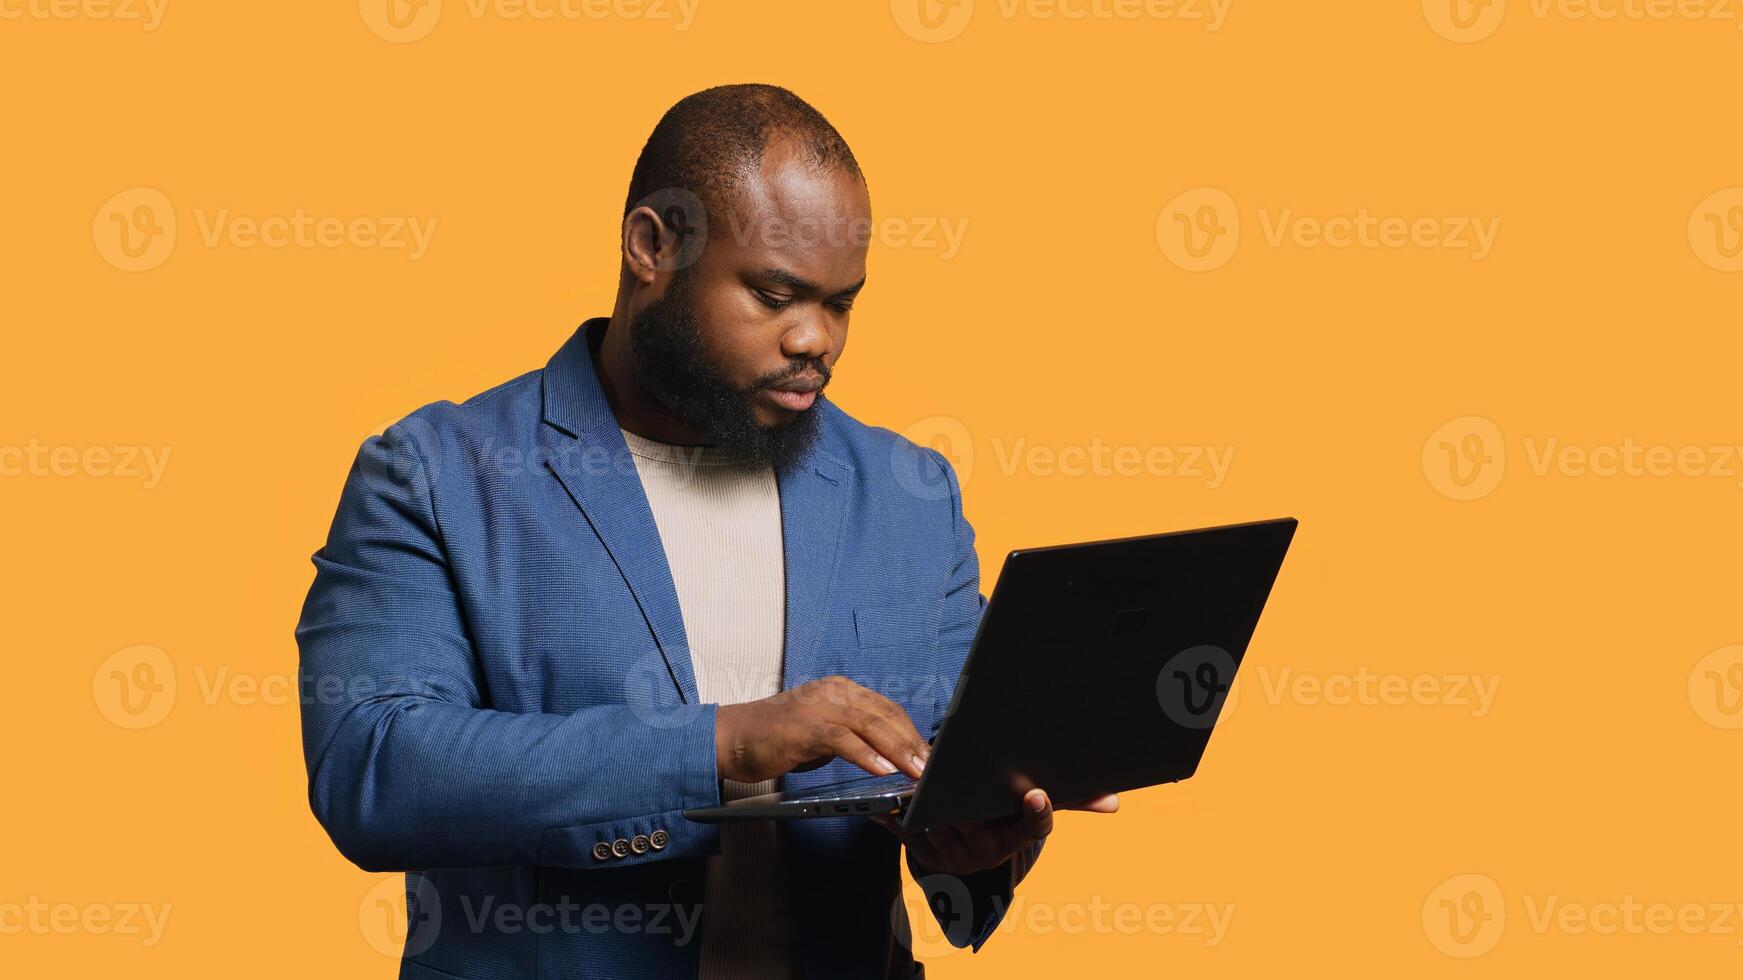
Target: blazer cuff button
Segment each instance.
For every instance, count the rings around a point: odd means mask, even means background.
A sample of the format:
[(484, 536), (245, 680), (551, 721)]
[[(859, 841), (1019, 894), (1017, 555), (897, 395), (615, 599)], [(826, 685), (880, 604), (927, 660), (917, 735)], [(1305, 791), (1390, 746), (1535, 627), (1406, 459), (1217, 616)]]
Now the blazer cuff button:
[(629, 846), (632, 853), (636, 855), (641, 855), (647, 853), (651, 845), (649, 835), (637, 835), (630, 840)]
[(605, 842), (599, 842), (594, 845), (591, 851), (593, 858), (597, 861), (605, 861), (610, 859), (613, 855), (611, 845)]
[(665, 849), (669, 842), (669, 835), (665, 830), (661, 829), (653, 832), (648, 838), (648, 843), (654, 851), (659, 851)]

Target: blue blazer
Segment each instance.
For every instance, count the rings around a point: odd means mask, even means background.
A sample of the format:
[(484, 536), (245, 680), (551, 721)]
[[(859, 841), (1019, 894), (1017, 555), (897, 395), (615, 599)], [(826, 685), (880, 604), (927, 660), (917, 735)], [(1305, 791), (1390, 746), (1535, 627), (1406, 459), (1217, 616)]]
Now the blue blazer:
[[(697, 975), (705, 859), (719, 850), (718, 829), (685, 821), (680, 811), (720, 801), (714, 742), (715, 705), (700, 702), (677, 595), (645, 493), (590, 360), (609, 320), (587, 321), (544, 367), (463, 402), (429, 404), (363, 445), (351, 469), (298, 626), (303, 735), (312, 810), (343, 855), (367, 871), (406, 871), (410, 911), (401, 978), (681, 977)], [(936, 734), (984, 606), (973, 536), (949, 462), (885, 429), (865, 426), (822, 399), (820, 435), (804, 461), (778, 478), (786, 577), (783, 686), (842, 674), (901, 703), (924, 736)], [(923, 976), (912, 958), (900, 892), (899, 845), (888, 832), (859, 817), (795, 821), (787, 826), (799, 977)], [(1024, 860), (966, 878), (922, 878), (950, 942), (980, 948), (1008, 904)], [(804, 788), (861, 773), (839, 759), (815, 771), (785, 776), (785, 788)]]

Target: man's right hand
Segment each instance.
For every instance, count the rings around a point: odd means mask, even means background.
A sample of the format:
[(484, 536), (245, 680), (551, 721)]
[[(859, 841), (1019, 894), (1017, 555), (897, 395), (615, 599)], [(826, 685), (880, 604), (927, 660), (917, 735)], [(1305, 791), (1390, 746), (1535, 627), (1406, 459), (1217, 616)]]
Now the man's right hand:
[(930, 750), (902, 708), (886, 698), (844, 677), (831, 675), (760, 700), (718, 707), (716, 717), (717, 770), (721, 778), (754, 784), (790, 772), (816, 768), (839, 756), (878, 776), (901, 771), (917, 779)]

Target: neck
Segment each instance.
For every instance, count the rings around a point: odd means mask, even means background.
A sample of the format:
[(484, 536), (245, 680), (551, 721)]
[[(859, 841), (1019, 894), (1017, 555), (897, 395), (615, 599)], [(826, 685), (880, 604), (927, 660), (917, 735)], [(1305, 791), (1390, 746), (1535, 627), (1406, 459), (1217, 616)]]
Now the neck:
[(623, 429), (650, 440), (677, 445), (699, 445), (706, 442), (700, 433), (671, 414), (640, 382), (636, 375), (630, 341), (630, 315), (621, 300), (601, 343), (591, 354), (599, 382), (618, 423)]

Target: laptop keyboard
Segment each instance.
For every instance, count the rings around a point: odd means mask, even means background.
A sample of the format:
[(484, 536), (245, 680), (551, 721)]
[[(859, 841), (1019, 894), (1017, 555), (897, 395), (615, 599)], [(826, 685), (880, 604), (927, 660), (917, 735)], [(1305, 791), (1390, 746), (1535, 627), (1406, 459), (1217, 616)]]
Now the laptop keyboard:
[(825, 802), (896, 794), (913, 788), (917, 781), (903, 774), (897, 773), (891, 775), (856, 779), (819, 788), (808, 795), (789, 797), (787, 801), (800, 803)]

